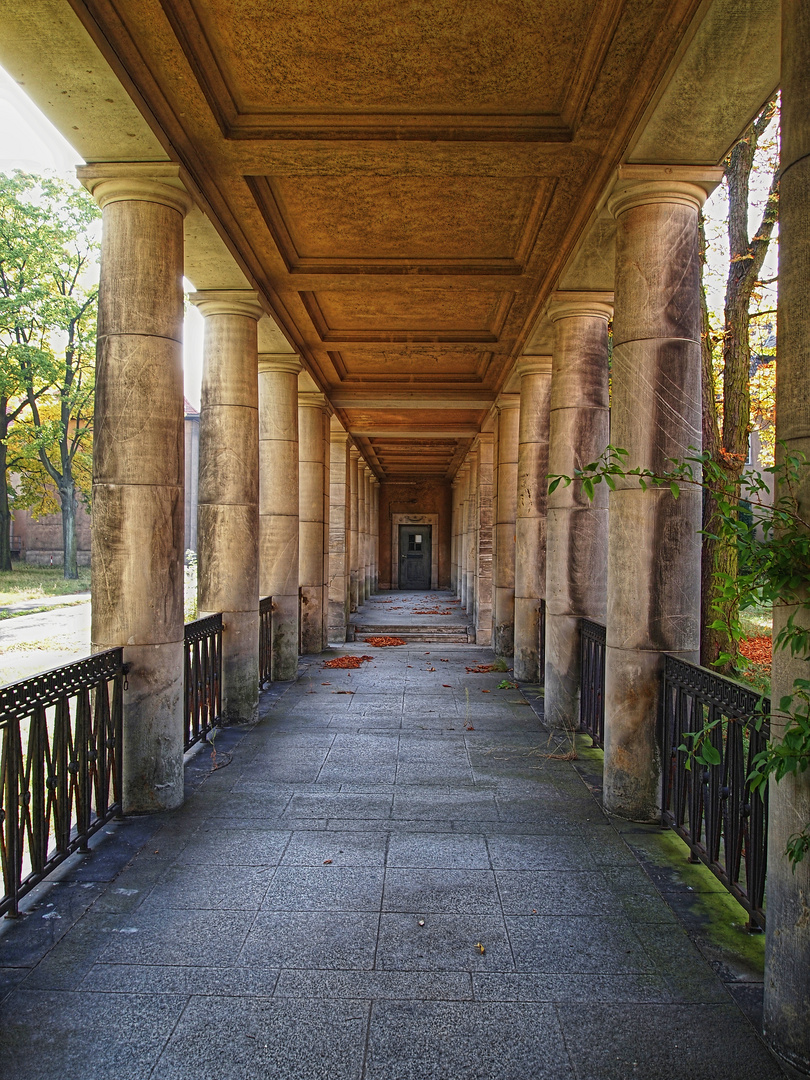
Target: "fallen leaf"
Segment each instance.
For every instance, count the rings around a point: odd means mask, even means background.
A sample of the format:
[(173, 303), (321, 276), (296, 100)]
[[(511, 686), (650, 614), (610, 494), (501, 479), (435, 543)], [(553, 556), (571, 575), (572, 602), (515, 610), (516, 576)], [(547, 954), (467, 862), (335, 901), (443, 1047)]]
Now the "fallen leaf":
[(424, 919), (420, 919), (418, 920), (418, 924), (420, 927), (424, 927), (425, 925), (425, 921)]
[(374, 647), (387, 647), (407, 645), (407, 642), (402, 638), (387, 636), (379, 636), (364, 638), (364, 643), (370, 644)]
[(483, 944), (479, 941), (480, 942), (477, 942), (475, 947), (478, 950), (481, 955), (485, 954), (485, 948)]
[(337, 691), (332, 691), (333, 694), (346, 695), (353, 695), (355, 691), (347, 690), (339, 690)]
[(451, 685), (452, 684), (443, 684), (441, 685), (445, 688), (452, 688)]
[(324, 860), (323, 864), (326, 865), (332, 864), (333, 860), (331, 859), (327, 859), (325, 860)]
[(483, 693), (487, 693), (487, 694), (491, 692), (489, 689), (482, 689), (481, 692)]
[(471, 725), (467, 725), (469, 726), (466, 726), (465, 730), (470, 731), (471, 731), (475, 730), (473, 726)]

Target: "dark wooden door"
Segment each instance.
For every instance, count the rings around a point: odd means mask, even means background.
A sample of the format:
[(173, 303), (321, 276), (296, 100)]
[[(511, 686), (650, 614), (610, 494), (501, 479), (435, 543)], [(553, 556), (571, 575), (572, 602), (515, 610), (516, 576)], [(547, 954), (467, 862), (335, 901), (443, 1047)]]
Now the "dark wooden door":
[(430, 525), (399, 525), (399, 588), (409, 590), (429, 590), (431, 586), (431, 549), (432, 541)]

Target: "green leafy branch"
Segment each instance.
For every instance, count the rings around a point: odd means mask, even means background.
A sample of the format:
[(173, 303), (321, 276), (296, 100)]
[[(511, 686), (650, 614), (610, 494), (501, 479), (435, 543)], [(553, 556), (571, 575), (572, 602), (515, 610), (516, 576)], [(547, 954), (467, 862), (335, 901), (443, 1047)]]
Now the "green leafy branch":
[[(779, 463), (761, 471), (745, 470), (737, 484), (709, 454), (695, 451), (682, 460), (669, 458), (670, 468), (658, 472), (641, 467), (627, 468), (629, 451), (609, 444), (600, 458), (575, 470), (574, 477), (560, 474), (549, 476), (549, 495), (562, 485), (578, 484), (583, 494), (592, 501), (599, 483), (614, 491), (634, 477), (642, 490), (666, 487), (676, 500), (686, 485), (711, 492), (717, 507), (716, 532), (702, 531), (704, 536), (736, 544), (739, 556), (736, 575), (719, 573), (713, 604), (716, 620), (709, 626), (724, 630), (735, 643), (746, 637), (738, 613), (759, 604), (793, 609), (773, 641), (774, 649), (787, 650), (793, 658), (810, 659), (810, 620), (797, 619), (800, 613), (810, 611), (810, 524), (802, 513), (797, 493), (810, 478), (810, 468), (804, 454), (790, 453), (782, 443)], [(810, 766), (810, 679), (795, 679), (791, 693), (781, 698), (778, 711), (787, 720), (779, 738), (770, 738), (765, 749), (754, 757), (748, 780), (749, 789), (763, 797), (771, 777), (777, 783), (787, 776), (804, 773)], [(687, 769), (693, 760), (704, 766), (717, 766), (721, 762), (716, 719), (684, 737), (688, 740), (678, 748), (688, 753)], [(794, 868), (810, 850), (810, 823), (789, 838), (785, 853)], [(761, 709), (748, 720), (760, 731), (767, 718)], [(770, 487), (763, 474), (772, 474), (778, 497), (771, 504)], [(717, 666), (735, 659), (726, 653), (717, 658)]]

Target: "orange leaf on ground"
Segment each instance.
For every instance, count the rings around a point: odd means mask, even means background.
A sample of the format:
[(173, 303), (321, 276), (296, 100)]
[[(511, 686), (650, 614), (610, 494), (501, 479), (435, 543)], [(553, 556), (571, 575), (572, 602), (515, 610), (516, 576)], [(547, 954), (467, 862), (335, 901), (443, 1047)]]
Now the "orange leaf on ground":
[(770, 664), (772, 660), (772, 639), (768, 636), (761, 636), (757, 637), (745, 639), (741, 641), (739, 646), (740, 652), (745, 658), (755, 663), (762, 664)]
[(333, 669), (355, 669), (360, 667), (362, 662), (367, 662), (374, 659), (372, 656), (364, 655), (359, 657), (353, 656), (348, 656), (340, 657), (324, 662), (323, 667)]
[(405, 645), (408, 643), (401, 638), (389, 636), (375, 636), (362, 639), (366, 643), (370, 644), (374, 647), (388, 647)]

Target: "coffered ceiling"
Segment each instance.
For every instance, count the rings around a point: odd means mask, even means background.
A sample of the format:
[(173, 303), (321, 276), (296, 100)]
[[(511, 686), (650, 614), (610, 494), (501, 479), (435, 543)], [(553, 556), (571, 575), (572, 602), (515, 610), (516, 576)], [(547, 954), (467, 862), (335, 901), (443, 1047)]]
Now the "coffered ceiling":
[[(39, 16), (62, 21), (85, 67), (62, 76), (76, 106), (75, 142), (88, 161), (168, 159), (180, 163), (208, 222), (190, 221), (186, 234), (215, 229), (224, 259), (202, 261), (197, 288), (232, 287), (234, 259), (247, 286), (258, 289), (286, 347), (297, 352), (380, 477), (420, 472), (451, 476), (530, 337), (564, 267), (596, 227), (599, 199), (655, 104), (676, 81), (678, 66), (712, 9), (724, 0), (508, 0), (68, 0), (5, 0), (15, 12), (9, 52), (17, 58)], [(90, 119), (104, 111), (85, 89), (90, 76), (119, 120), (104, 142)], [(81, 21), (87, 41), (82, 47), (68, 15)], [(744, 121), (754, 106), (740, 101), (734, 115)], [(651, 161), (664, 135), (642, 152)], [(57, 97), (51, 111), (71, 113)], [(120, 124), (131, 133), (131, 157)]]

